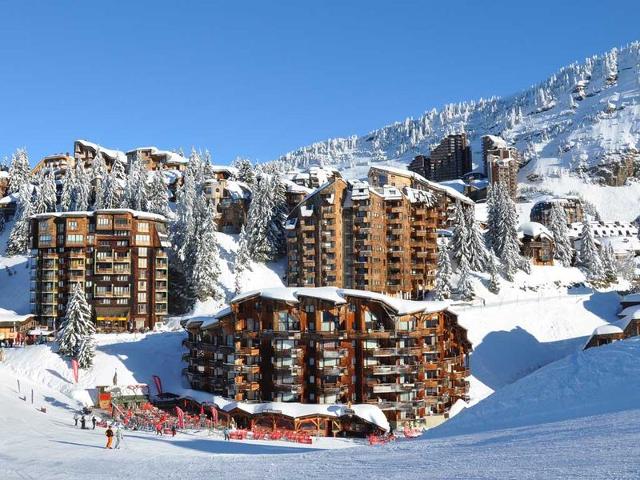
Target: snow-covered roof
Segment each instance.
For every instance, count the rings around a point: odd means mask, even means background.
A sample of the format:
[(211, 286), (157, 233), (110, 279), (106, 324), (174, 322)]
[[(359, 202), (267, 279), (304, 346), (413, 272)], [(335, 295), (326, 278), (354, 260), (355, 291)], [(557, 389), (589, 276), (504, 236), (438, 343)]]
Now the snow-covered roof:
[(419, 203), (423, 202), (431, 206), (435, 203), (436, 199), (433, 193), (429, 191), (424, 190), (420, 190), (409, 187), (405, 187), (404, 192), (407, 197), (411, 203)]
[(16, 203), (18, 199), (18, 193), (14, 193), (0, 199), (0, 205), (7, 205), (12, 203)]
[(230, 175), (234, 175), (234, 176), (238, 174), (238, 170), (236, 167), (224, 165), (210, 165), (208, 168), (215, 173), (227, 173)]
[(518, 232), (535, 239), (542, 237), (545, 237), (551, 240), (553, 239), (551, 232), (543, 225), (539, 223), (535, 222), (523, 222), (519, 227)]
[(488, 138), (493, 144), (494, 147), (501, 148), (507, 148), (508, 146), (507, 142), (501, 137), (493, 135), (485, 135), (484, 137)]
[(0, 178), (9, 178), (9, 172), (4, 170), (0, 170)]
[(613, 334), (623, 333), (623, 329), (616, 325), (612, 324), (607, 324), (598, 327), (593, 331), (592, 336), (602, 335)]
[(634, 316), (634, 318), (640, 318), (640, 305), (633, 305), (623, 309), (622, 311), (618, 313), (618, 317), (622, 318), (628, 316)]
[(230, 197), (234, 199), (246, 199), (251, 197), (251, 190), (248, 185), (242, 182), (232, 180), (226, 181), (225, 187)]
[(135, 153), (139, 151), (150, 151), (151, 154), (155, 155), (164, 156), (166, 159), (166, 163), (171, 164), (188, 164), (189, 160), (177, 153), (171, 151), (161, 150), (154, 146), (150, 146), (146, 147), (139, 147), (125, 153), (130, 154)]
[(431, 313), (445, 310), (449, 306), (449, 302), (420, 301), (407, 300), (378, 293), (363, 290), (345, 289), (334, 287), (278, 287), (251, 291), (243, 293), (233, 298), (230, 303), (236, 303), (254, 297), (266, 298), (295, 304), (299, 302), (299, 297), (307, 297), (320, 299), (338, 305), (347, 303), (347, 297), (354, 297), (370, 299), (383, 303), (397, 315), (406, 315), (414, 313)]
[(464, 193), (465, 188), (466, 186), (466, 182), (465, 182), (461, 179), (454, 179), (456, 180), (451, 180), (447, 181), (439, 182), (439, 184), (453, 189), (459, 192), (460, 193)]
[(268, 402), (254, 403), (240, 402), (213, 395), (213, 401), (217, 407), (227, 412), (238, 409), (253, 415), (263, 413), (278, 413), (291, 418), (298, 418), (316, 415), (328, 416), (337, 418), (346, 415), (354, 415), (369, 423), (376, 425), (385, 431), (389, 431), (389, 424), (387, 419), (383, 412), (377, 405), (367, 404), (351, 404), (350, 410), (348, 405), (338, 404), (307, 404), (292, 402)]
[(292, 193), (299, 193), (308, 194), (312, 192), (312, 189), (309, 188), (298, 184), (288, 179), (285, 178), (281, 180), (286, 187), (287, 188), (287, 192)]
[(83, 216), (90, 217), (96, 214), (131, 214), (134, 218), (147, 219), (159, 221), (167, 223), (167, 220), (165, 216), (153, 213), (122, 208), (116, 209), (100, 209), (93, 211), (80, 211), (58, 212), (54, 212), (42, 213), (34, 215), (30, 218), (52, 218), (50, 217), (60, 218), (79, 217)]
[(629, 303), (636, 302), (640, 305), (640, 293), (630, 293), (621, 298), (623, 299), (621, 301), (623, 303)]
[(121, 151), (113, 149), (106, 148), (99, 145), (95, 143), (80, 139), (75, 141), (87, 148), (91, 149), (97, 152), (98, 150), (105, 156), (115, 160), (116, 158), (125, 163), (127, 162), (127, 158), (125, 153)]
[(444, 193), (449, 196), (464, 203), (475, 205), (475, 203), (468, 197), (462, 194), (453, 188), (449, 187), (449, 186), (433, 182), (416, 173), (409, 170), (395, 167), (379, 165), (376, 165), (370, 168), (385, 171), (390, 173), (404, 176), (408, 178), (412, 178), (434, 190)]
[(11, 310), (7, 310), (0, 307), (0, 324), (6, 324), (10, 325), (14, 322), (19, 324), (33, 317), (33, 314), (18, 314)]

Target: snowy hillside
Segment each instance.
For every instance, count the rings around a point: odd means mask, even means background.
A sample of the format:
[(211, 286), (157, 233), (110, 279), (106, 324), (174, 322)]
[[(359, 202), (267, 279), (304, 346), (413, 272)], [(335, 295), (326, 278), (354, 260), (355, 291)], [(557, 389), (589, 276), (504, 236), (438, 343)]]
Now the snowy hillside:
[(556, 158), (551, 173), (558, 175), (571, 171), (582, 171), (592, 169), (592, 175), (597, 176), (607, 172), (605, 165), (617, 162), (630, 156), (637, 160), (637, 153), (640, 148), (640, 43), (636, 43), (566, 66), (542, 82), (513, 95), (503, 98), (493, 98), (447, 105), (440, 109), (429, 110), (418, 118), (408, 118), (361, 136), (331, 139), (298, 149), (279, 158), (290, 168), (314, 165), (333, 165), (347, 169), (347, 175), (361, 176), (369, 163), (387, 161), (406, 165), (417, 153), (425, 154), (447, 134), (465, 131), (470, 138), (476, 167), (481, 160), (481, 136), (488, 134), (500, 135), (517, 146), (527, 160)]

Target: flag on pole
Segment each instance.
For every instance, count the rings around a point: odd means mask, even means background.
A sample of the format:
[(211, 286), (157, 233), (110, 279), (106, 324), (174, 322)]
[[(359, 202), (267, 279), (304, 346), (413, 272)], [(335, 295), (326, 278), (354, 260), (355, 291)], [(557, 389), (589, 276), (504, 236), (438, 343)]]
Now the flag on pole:
[(153, 375), (152, 378), (155, 384), (158, 394), (158, 396), (161, 396), (163, 392), (162, 385), (162, 383), (160, 377), (156, 375)]
[(177, 406), (175, 407), (178, 420), (178, 424), (179, 428), (183, 429), (184, 427), (184, 411)]

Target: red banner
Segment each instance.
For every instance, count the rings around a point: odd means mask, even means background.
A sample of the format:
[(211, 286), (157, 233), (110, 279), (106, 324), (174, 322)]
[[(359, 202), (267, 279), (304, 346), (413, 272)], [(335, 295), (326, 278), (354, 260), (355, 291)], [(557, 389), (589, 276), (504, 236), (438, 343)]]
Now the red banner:
[(179, 428), (183, 429), (184, 427), (184, 411), (177, 406), (175, 407), (178, 420), (178, 424)]
[(215, 406), (212, 406), (211, 408), (212, 418), (214, 425), (218, 423), (218, 412)]
[(79, 365), (77, 359), (73, 358), (72, 360), (71, 358), (71, 364), (75, 383), (78, 383), (79, 375)]
[(152, 377), (156, 387), (158, 394), (158, 396), (161, 396), (163, 392), (162, 387), (162, 383), (160, 377), (156, 376), (158, 375), (153, 375)]

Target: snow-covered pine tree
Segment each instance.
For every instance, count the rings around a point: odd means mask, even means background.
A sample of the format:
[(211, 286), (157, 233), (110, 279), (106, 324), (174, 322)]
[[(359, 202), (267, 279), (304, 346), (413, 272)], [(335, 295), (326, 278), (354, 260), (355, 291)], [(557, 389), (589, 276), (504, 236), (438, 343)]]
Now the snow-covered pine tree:
[(548, 226), (554, 241), (554, 257), (562, 266), (567, 267), (571, 265), (573, 254), (572, 244), (568, 234), (567, 219), (566, 213), (563, 207), (556, 201), (552, 206), (549, 217)]
[(463, 256), (462, 255), (458, 270), (459, 276), (456, 291), (462, 300), (472, 300), (474, 296), (474, 291), (473, 286), (471, 282), (471, 278), (470, 269), (467, 257)]
[(498, 272), (497, 260), (494, 253), (490, 253), (488, 266), (490, 277), (488, 288), (489, 291), (495, 294), (498, 294), (500, 290), (500, 282)]
[(26, 254), (29, 249), (30, 218), (34, 213), (32, 194), (33, 186), (28, 182), (23, 184), (21, 189), (18, 193), (18, 207), (15, 215), (16, 219), (7, 243), (6, 254), (10, 256), (22, 254)]
[(147, 191), (147, 172), (138, 152), (135, 158), (129, 166), (129, 170), (121, 206), (124, 208), (129, 208), (136, 210), (146, 211), (148, 206)]
[(224, 296), (220, 284), (220, 278), (219, 253), (216, 236), (216, 225), (213, 212), (210, 208), (204, 196), (200, 195), (197, 201), (197, 224), (195, 240), (195, 260), (191, 278), (192, 289), (198, 300), (204, 301), (210, 298), (218, 300)]
[(107, 181), (105, 185), (104, 208), (110, 209), (114, 208), (118, 208), (121, 206), (123, 198), (123, 190), (126, 180), (125, 168), (121, 160), (117, 156), (113, 161), (109, 175), (107, 177)]
[(445, 245), (442, 243), (438, 245), (438, 268), (437, 268), (435, 285), (434, 296), (436, 300), (442, 300), (450, 298), (452, 287), (451, 281), (452, 269), (449, 254)]
[(86, 300), (82, 285), (81, 283), (75, 283), (68, 299), (65, 316), (58, 334), (57, 339), (59, 346), (59, 353), (64, 356), (77, 357), (81, 344), (85, 337), (95, 334), (95, 327), (91, 318), (91, 309)]
[(253, 165), (248, 159), (237, 157), (232, 164), (237, 170), (237, 174), (234, 176), (237, 180), (246, 183), (250, 188), (254, 185), (256, 177)]
[(593, 232), (589, 221), (584, 221), (580, 241), (580, 247), (578, 251), (578, 265), (582, 267), (585, 271), (589, 280), (600, 281), (604, 279), (604, 269), (600, 255), (594, 239)]
[(202, 163), (198, 154), (194, 151), (191, 156), (183, 178), (183, 183), (178, 189), (176, 196), (176, 219), (171, 228), (172, 237), (173, 251), (177, 259), (181, 264), (186, 275), (192, 266), (193, 252), (194, 254), (193, 240), (195, 233), (196, 223), (194, 219), (194, 215), (199, 195), (202, 195), (201, 186), (204, 180), (201, 174), (202, 170)]
[(11, 165), (9, 171), (9, 181), (8, 194), (17, 193), (19, 192), (24, 184), (29, 183), (31, 175), (31, 170), (27, 153), (25, 149), (18, 149), (13, 155)]
[(90, 180), (89, 176), (81, 162), (77, 162), (75, 169), (74, 196), (75, 204), (74, 209), (78, 211), (86, 211), (89, 209), (91, 189)]
[(270, 185), (269, 192), (272, 206), (268, 239), (271, 249), (271, 259), (274, 259), (284, 254), (286, 250), (286, 233), (284, 227), (288, 212), (286, 201), (286, 188), (279, 175), (275, 174), (271, 176), (269, 183)]
[(520, 253), (520, 243), (518, 237), (518, 216), (515, 203), (509, 194), (507, 189), (501, 182), (494, 186), (496, 197), (494, 200), (498, 205), (496, 212), (500, 213), (497, 222), (497, 230), (494, 236), (494, 247), (496, 255), (504, 267), (505, 277), (507, 280), (512, 281), (517, 270), (521, 268), (527, 269)]
[(63, 185), (61, 197), (59, 207), (59, 211), (63, 212), (67, 212), (75, 209), (75, 169), (69, 167), (62, 179)]
[(148, 200), (147, 205), (148, 211), (154, 213), (166, 216), (169, 212), (169, 196), (167, 187), (165, 184), (162, 172), (157, 171), (152, 173), (152, 180), (147, 185), (148, 192), (147, 196)]
[(77, 359), (79, 368), (83, 369), (87, 369), (93, 366), (93, 362), (95, 355), (95, 345), (93, 337), (88, 335), (81, 339), (78, 349), (76, 359)]
[(467, 236), (469, 244), (469, 262), (471, 270), (480, 271), (485, 271), (489, 261), (489, 253), (483, 235), (477, 222), (475, 219), (474, 208), (468, 207), (464, 210), (465, 220), (465, 225), (467, 229)]
[(601, 249), (601, 258), (603, 266), (605, 280), (610, 283), (616, 282), (618, 277), (617, 270), (616, 260), (615, 255), (612, 245), (608, 244)]
[(234, 261), (234, 292), (237, 294), (241, 293), (243, 276), (244, 272), (251, 269), (249, 254), (247, 246), (247, 235), (243, 224), (239, 237), (238, 244), (238, 249)]
[(34, 213), (38, 214), (39, 213), (54, 212), (56, 208), (56, 203), (57, 199), (56, 192), (56, 185), (53, 173), (42, 170), (38, 177), (38, 184), (34, 208)]
[(272, 259), (273, 249), (272, 245), (269, 243), (271, 231), (271, 220), (274, 208), (271, 195), (269, 178), (266, 174), (261, 174), (257, 177), (252, 196), (252, 201), (247, 216), (246, 233), (247, 231), (247, 250), (250, 258), (257, 262), (265, 262)]
[(454, 208), (453, 229), (450, 245), (450, 248), (453, 258), (459, 266), (460, 265), (463, 257), (467, 259), (468, 262), (471, 257), (470, 246), (469, 229), (466, 223), (466, 217), (460, 202), (457, 200)]
[(495, 253), (498, 248), (496, 239), (497, 235), (500, 216), (500, 210), (499, 193), (497, 189), (500, 185), (492, 185), (490, 184), (487, 189), (486, 208), (487, 206), (487, 242), (489, 246)]
[(94, 210), (97, 210), (105, 208), (105, 190), (108, 185), (108, 174), (102, 153), (98, 151), (93, 161), (92, 170), (92, 178), (94, 189)]

